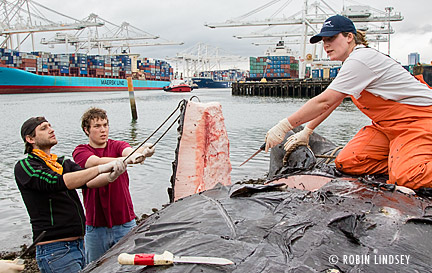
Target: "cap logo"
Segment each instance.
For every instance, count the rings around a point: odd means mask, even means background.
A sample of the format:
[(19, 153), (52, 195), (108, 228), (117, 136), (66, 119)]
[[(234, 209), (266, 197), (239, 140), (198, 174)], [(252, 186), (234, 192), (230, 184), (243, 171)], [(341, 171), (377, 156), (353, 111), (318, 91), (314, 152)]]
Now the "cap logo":
[(310, 37), (310, 41), (312, 44), (318, 42), (322, 40), (322, 37), (331, 37), (342, 32), (350, 32), (356, 35), (356, 31), (355, 26), (352, 21), (348, 18), (340, 15), (334, 15), (325, 20), (322, 26), (320, 33), (317, 34), (311, 38)]
[(325, 23), (324, 21), (323, 27), (333, 27), (335, 26), (331, 24), (331, 21), (326, 21)]

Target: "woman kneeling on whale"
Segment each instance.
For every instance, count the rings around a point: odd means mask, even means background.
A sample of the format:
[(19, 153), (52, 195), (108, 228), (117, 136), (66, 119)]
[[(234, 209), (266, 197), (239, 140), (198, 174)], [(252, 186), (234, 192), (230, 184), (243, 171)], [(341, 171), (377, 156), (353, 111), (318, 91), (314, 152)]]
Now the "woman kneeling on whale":
[(337, 169), (347, 174), (353, 175), (376, 174), (389, 174), (388, 183), (415, 189), (424, 187), (432, 189), (432, 92), (426, 85), (419, 82), (395, 60), (367, 46), (364, 34), (357, 32), (353, 22), (349, 19), (340, 15), (336, 15), (327, 19), (323, 25), (321, 32), (310, 39), (310, 43), (316, 43), (322, 40), (326, 52), (330, 60), (338, 60), (344, 62), (337, 76), (323, 93), (311, 99), (292, 115), (282, 120), (267, 132), (266, 139), (266, 151), (280, 143), (287, 132), (300, 125), (309, 122), (303, 130), (289, 137), (285, 145), (285, 150), (289, 150), (292, 145), (307, 144), (314, 129), (331, 114), (334, 109), (339, 106), (345, 97), (349, 96), (357, 107), (372, 120), (372, 124), (362, 128), (338, 155), (335, 161)]

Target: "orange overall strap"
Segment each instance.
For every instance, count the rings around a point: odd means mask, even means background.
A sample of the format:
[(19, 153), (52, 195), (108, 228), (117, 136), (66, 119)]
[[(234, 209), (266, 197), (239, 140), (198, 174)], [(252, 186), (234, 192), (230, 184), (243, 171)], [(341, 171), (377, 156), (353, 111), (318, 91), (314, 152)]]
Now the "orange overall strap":
[(419, 74), (421, 75), (415, 75), (414, 77), (422, 83), (427, 85), (431, 90), (432, 88), (432, 87), (428, 85), (428, 84), (424, 79), (423, 75)]

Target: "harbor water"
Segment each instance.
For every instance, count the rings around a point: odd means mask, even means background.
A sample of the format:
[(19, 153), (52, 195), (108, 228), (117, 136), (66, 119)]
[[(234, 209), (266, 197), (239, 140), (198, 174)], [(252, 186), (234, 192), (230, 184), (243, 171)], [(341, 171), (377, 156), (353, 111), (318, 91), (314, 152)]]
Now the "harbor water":
[[(45, 116), (54, 128), (59, 143), (51, 151), (59, 156), (64, 155), (70, 158), (75, 147), (88, 141), (80, 126), (80, 116), (91, 106), (99, 107), (107, 110), (110, 123), (110, 138), (129, 142), (133, 146), (137, 146), (157, 128), (177, 106), (182, 99), (188, 99), (192, 96), (197, 96), (201, 102), (217, 102), (221, 104), (230, 143), (230, 158), (232, 166), (232, 182), (265, 177), (268, 170), (269, 154), (261, 153), (240, 168), (239, 165), (257, 150), (263, 142), (266, 132), (280, 120), (301, 107), (307, 100), (301, 99), (266, 97), (249, 97), (233, 96), (230, 89), (197, 89), (189, 93), (175, 94), (159, 90), (135, 92), (138, 120), (132, 122), (128, 92), (96, 92), (80, 93), (0, 95), (1, 113), (0, 141), (2, 149), (0, 156), (0, 245), (0, 251), (9, 250), (18, 250), (20, 245), (25, 244), (29, 245), (32, 240), (29, 217), (14, 179), (13, 168), (18, 159), (24, 158), (24, 145), (20, 135), (20, 127), (25, 120), (32, 116)], [(170, 185), (170, 180), (178, 134), (175, 125), (156, 146), (156, 151), (153, 157), (146, 159), (143, 165), (129, 166), (128, 170), (130, 178), (130, 189), (137, 217), (152, 213), (152, 208), (161, 209), (163, 205), (168, 203), (167, 189)], [(351, 102), (347, 100), (315, 131), (339, 145), (344, 145), (361, 127), (370, 123), (369, 119), (360, 112)], [(161, 132), (155, 135), (149, 142), (155, 141)]]

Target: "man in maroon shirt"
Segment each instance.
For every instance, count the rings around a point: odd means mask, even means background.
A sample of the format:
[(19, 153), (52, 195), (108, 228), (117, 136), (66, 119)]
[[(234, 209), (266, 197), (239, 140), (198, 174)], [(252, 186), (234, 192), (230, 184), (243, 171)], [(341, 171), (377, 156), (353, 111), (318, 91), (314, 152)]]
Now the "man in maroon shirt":
[[(117, 180), (104, 187), (93, 189), (83, 189), (83, 199), (86, 212), (86, 223), (85, 246), (87, 264), (97, 259), (116, 243), (136, 225), (135, 219), (135, 215), (129, 189), (129, 179), (127, 171), (117, 178)], [(84, 132), (89, 138), (89, 144), (82, 144), (77, 146), (73, 153), (74, 161), (82, 167), (87, 168), (110, 162), (118, 158), (127, 157), (133, 150), (127, 142), (108, 139), (109, 127), (108, 118), (105, 110), (98, 108), (91, 108), (82, 115), (82, 128)], [(154, 152), (154, 148), (149, 148), (150, 145), (144, 145), (128, 158), (127, 163), (130, 164), (142, 163), (146, 157), (150, 157)]]

